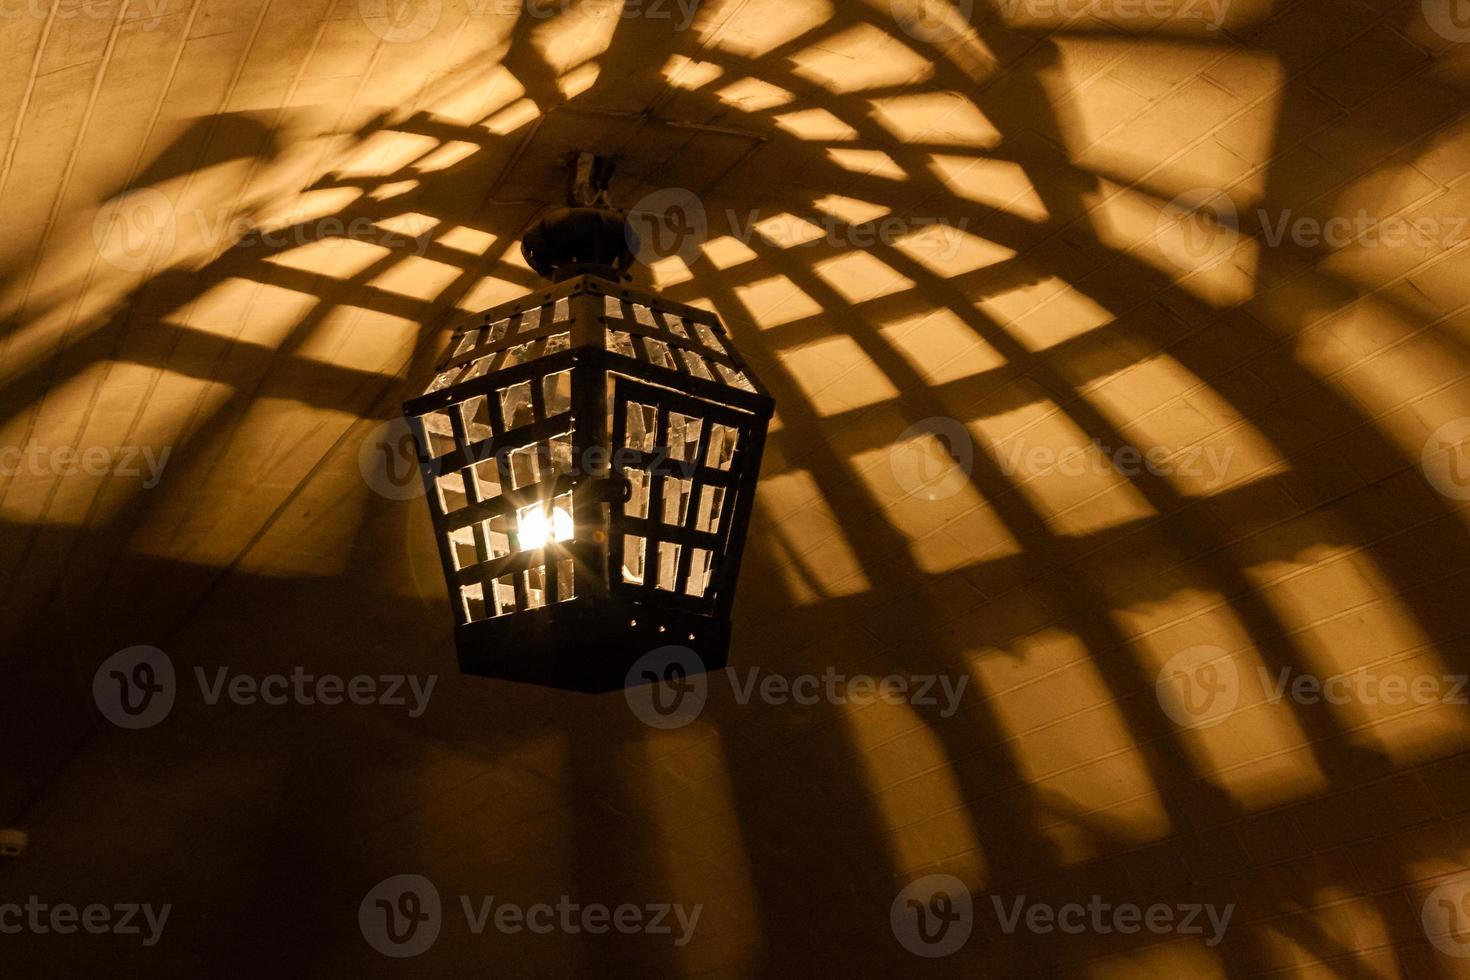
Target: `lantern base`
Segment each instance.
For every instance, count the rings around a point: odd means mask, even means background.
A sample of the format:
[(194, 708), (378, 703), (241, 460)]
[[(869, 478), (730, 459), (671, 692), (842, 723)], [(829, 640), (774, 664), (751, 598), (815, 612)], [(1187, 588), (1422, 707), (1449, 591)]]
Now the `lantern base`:
[(730, 623), (676, 609), (655, 609), (636, 603), (603, 600), (595, 610), (587, 603), (568, 602), (457, 626), (455, 632), (460, 670), (468, 674), (591, 693), (606, 693), (647, 682), (641, 676), (628, 677), (638, 660), (663, 647), (676, 646), (692, 651), (706, 672), (725, 668), (730, 640)]

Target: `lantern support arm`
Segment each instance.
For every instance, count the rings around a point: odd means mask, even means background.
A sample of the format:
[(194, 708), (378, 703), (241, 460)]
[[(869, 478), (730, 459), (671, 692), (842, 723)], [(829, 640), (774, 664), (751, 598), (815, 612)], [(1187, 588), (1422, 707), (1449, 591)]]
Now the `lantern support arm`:
[(610, 183), (616, 164), (610, 159), (584, 151), (577, 154), (573, 160), (569, 175), (568, 204), (575, 207), (610, 207)]

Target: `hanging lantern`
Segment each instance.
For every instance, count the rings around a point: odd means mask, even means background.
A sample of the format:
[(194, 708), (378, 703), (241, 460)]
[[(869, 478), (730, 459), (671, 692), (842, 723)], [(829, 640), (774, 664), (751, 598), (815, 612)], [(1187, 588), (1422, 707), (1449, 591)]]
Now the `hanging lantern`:
[(456, 621), (455, 638), (462, 672), (590, 691), (621, 688), (633, 663), (656, 648), (675, 644), (692, 650), (706, 670), (723, 668), (728, 654), (731, 607), (773, 400), (740, 357), (715, 314), (624, 285), (632, 254), (625, 212), (605, 207), (605, 169), (592, 205), (554, 211), (526, 236), (522, 250), (531, 267), (554, 281), (552, 287), (463, 321), (425, 394), (406, 402)]

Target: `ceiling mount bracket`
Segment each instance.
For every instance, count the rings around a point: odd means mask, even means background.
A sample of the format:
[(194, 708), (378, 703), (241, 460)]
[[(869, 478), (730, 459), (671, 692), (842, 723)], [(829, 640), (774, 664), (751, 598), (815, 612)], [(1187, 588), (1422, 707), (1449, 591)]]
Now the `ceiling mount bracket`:
[(614, 168), (613, 160), (583, 151), (570, 158), (568, 178), (568, 205), (551, 211), (528, 231), (522, 240), (522, 253), (533, 270), (556, 283), (582, 274), (593, 274), (612, 281), (626, 280), (637, 249), (637, 237), (627, 223), (627, 211), (610, 205), (609, 187)]
[(569, 176), (568, 204), (574, 207), (610, 207), (609, 186), (615, 167), (615, 161), (583, 150), (572, 158)]

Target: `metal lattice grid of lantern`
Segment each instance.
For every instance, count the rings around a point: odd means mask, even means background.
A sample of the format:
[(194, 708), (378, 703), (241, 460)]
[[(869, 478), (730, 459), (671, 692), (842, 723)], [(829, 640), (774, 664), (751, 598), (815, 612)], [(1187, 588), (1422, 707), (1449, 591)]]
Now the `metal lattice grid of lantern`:
[(724, 666), (728, 654), (731, 607), (773, 400), (730, 342), (715, 314), (623, 286), (615, 265), (577, 260), (574, 249), (559, 250), (572, 261), (546, 260), (540, 236), (527, 242), (527, 257), (562, 282), (523, 299), (497, 307), (461, 324), (427, 391), (403, 406), (413, 432), (456, 619), (456, 645), (463, 672), (590, 691), (622, 688), (632, 665), (652, 649), (677, 643), (693, 651), (706, 670)]

